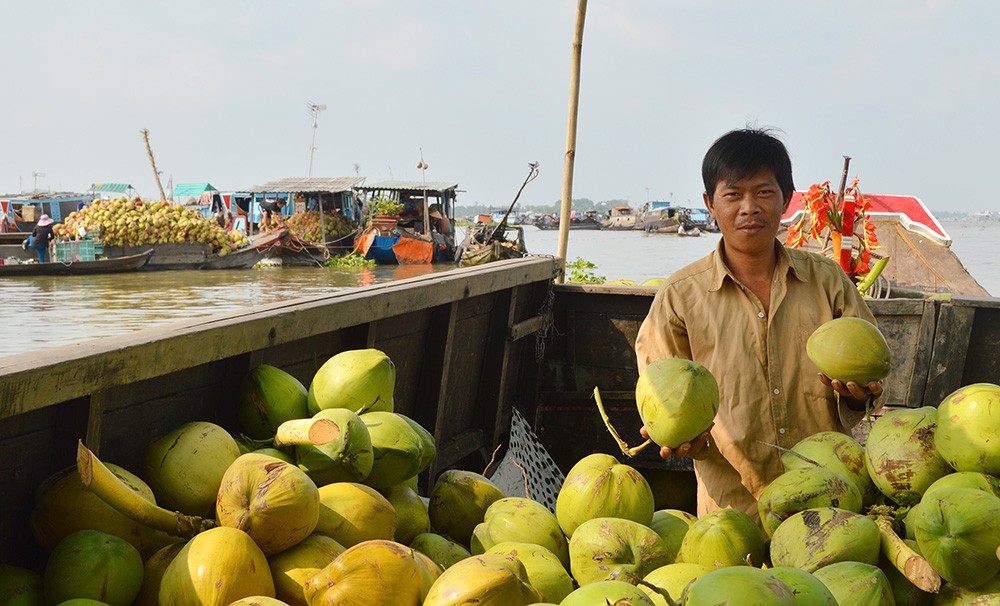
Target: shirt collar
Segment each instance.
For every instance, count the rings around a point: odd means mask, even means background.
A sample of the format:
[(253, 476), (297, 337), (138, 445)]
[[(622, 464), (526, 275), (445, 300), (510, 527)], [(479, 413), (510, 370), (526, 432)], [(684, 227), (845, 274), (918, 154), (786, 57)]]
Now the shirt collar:
[[(776, 239), (774, 244), (778, 258), (775, 270), (776, 275), (790, 274), (801, 281), (805, 280), (804, 276), (803, 259), (791, 255), (785, 246)], [(719, 291), (727, 277), (736, 285), (737, 281), (724, 261), (722, 250), (724, 240), (720, 239), (715, 249), (711, 254), (712, 274), (708, 291)]]

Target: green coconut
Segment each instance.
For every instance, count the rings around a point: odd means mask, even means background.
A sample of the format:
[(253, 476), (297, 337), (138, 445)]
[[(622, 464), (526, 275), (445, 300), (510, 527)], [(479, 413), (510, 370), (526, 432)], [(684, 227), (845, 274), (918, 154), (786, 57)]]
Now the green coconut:
[(316, 372), (309, 387), (307, 399), (309, 413), (314, 415), (320, 410), (328, 408), (346, 408), (358, 413), (373, 411), (392, 411), (394, 404), (393, 394), (395, 386), (396, 373), (394, 365), (387, 355), (377, 349), (361, 349), (341, 352), (328, 359)]
[(68, 535), (57, 544), (47, 559), (43, 579), (43, 588), (46, 604), (55, 604), (74, 598), (88, 598), (105, 602), (111, 606), (129, 606), (138, 594), (142, 583), (143, 569), (142, 557), (133, 545), (118, 537), (97, 530), (81, 530)]
[(776, 576), (767, 571), (748, 566), (731, 566), (715, 570), (698, 578), (689, 584), (684, 593), (684, 604), (690, 606), (797, 606), (797, 602), (791, 589)]
[(538, 590), (542, 600), (558, 603), (574, 590), (574, 582), (559, 558), (548, 549), (537, 544), (516, 542), (500, 542), (487, 549), (486, 554), (500, 554), (516, 558), (524, 567), (527, 579), (531, 586)]
[(633, 521), (619, 518), (595, 518), (580, 525), (569, 542), (570, 568), (573, 577), (580, 586), (603, 580), (620, 580), (635, 583), (653, 570), (672, 562), (667, 547), (657, 533), (648, 527)]
[(718, 410), (720, 399), (718, 385), (713, 375), (703, 366), (690, 360), (670, 358), (664, 358), (653, 362), (643, 369), (636, 384), (635, 395), (639, 413), (652, 441), (659, 445), (674, 448), (697, 437), (709, 428)]
[(924, 497), (914, 509), (913, 529), (921, 554), (942, 577), (953, 585), (969, 589), (982, 585), (1000, 573), (1000, 560), (997, 556), (997, 547), (1000, 543), (1000, 498), (983, 491), (966, 488), (958, 488), (950, 490), (938, 490)]
[(484, 520), (487, 509), (496, 501), (505, 497), (502, 491), (487, 478), (474, 472), (451, 469), (439, 475), (429, 497), (428, 511), (432, 529), (437, 533), (449, 538), (463, 546), (468, 546), (475, 527)]
[(758, 499), (758, 510), (763, 528), (768, 535), (772, 535), (780, 523), (795, 513), (808, 509), (819, 507), (834, 507), (858, 513), (862, 511), (862, 496), (856, 485), (847, 478), (833, 470), (821, 467), (788, 470), (773, 480), (761, 494)]
[(361, 543), (348, 549), (306, 582), (303, 592), (305, 599), (310, 606), (420, 606), (434, 580), (434, 575), (421, 558), (412, 549), (392, 541), (374, 540)]
[(410, 417), (400, 414), (399, 416), (410, 425), (413, 430), (421, 439), (422, 445), (420, 462), (418, 468), (418, 473), (425, 471), (435, 459), (437, 453), (436, 442), (433, 435), (425, 428)]
[[(892, 592), (896, 606), (932, 606), (935, 594), (926, 592), (917, 587), (883, 555), (880, 558), (878, 566), (886, 576)], [(915, 542), (909, 545), (916, 551)]]
[(394, 540), (402, 544), (407, 545), (419, 534), (432, 531), (427, 506), (414, 489), (404, 483), (401, 483), (379, 492), (390, 502), (397, 514), (398, 523), (394, 536)]
[(696, 516), (684, 511), (673, 509), (662, 509), (654, 512), (652, 519), (649, 525), (663, 540), (673, 561), (675, 560), (679, 551), (684, 538), (693, 523), (697, 520)]
[(347, 548), (369, 540), (392, 540), (398, 527), (399, 521), (398, 515), (390, 502), (376, 490), (363, 484), (344, 482), (339, 482), (319, 487), (318, 491), (320, 500), (319, 514), (315, 533), (330, 537)]
[(935, 435), (938, 413), (932, 406), (913, 409), (893, 409), (881, 415), (871, 428), (865, 447), (867, 469), (874, 483), (884, 495), (901, 505), (913, 505), (933, 482), (953, 471), (949, 464), (942, 458), (935, 447)]
[(813, 434), (801, 440), (792, 447), (790, 452), (781, 453), (781, 462), (785, 471), (818, 466), (833, 470), (855, 483), (862, 495), (864, 505), (869, 506), (876, 501), (880, 493), (872, 481), (865, 464), (864, 447), (850, 436), (839, 432), (827, 431)]
[(318, 486), (343, 481), (360, 482), (366, 479), (372, 470), (374, 459), (371, 438), (368, 428), (358, 415), (349, 409), (341, 408), (331, 408), (322, 410), (313, 415), (313, 419), (327, 419), (337, 428), (336, 437), (331, 441), (321, 445), (296, 445), (295, 450), (295, 457), (299, 467), (309, 475)]
[(872, 564), (853, 561), (844, 561), (830, 564), (821, 568), (813, 573), (830, 591), (836, 599), (839, 606), (895, 606), (894, 598), (887, 578), (881, 569)]
[(656, 606), (669, 606), (665, 598), (661, 593), (666, 592), (673, 600), (679, 601), (685, 588), (694, 580), (712, 571), (714, 569), (693, 563), (675, 562), (656, 569), (647, 574), (643, 579), (643, 583), (639, 586), (642, 590)]
[(347, 549), (332, 538), (314, 533), (287, 550), (269, 557), (268, 564), (275, 587), (275, 597), (286, 602), (291, 606), (308, 606), (303, 594), (305, 582), (328, 565)]
[(216, 509), (216, 519), (220, 525), (237, 528), (247, 533), (266, 555), (278, 553), (294, 545), (312, 533), (319, 521), (320, 497), (316, 485), (302, 470), (290, 463), (264, 455), (249, 453), (239, 457), (225, 473), (218, 494)]
[(213, 423), (199, 421), (184, 424), (149, 444), (145, 453), (145, 477), (161, 506), (188, 514), (207, 517), (214, 511), (216, 497), (224, 475), (229, 466), (241, 455), (237, 443), (225, 429)]
[(938, 407), (938, 424), (935, 436), (935, 444), (939, 453), (951, 466), (960, 471), (976, 471), (1000, 476), (1000, 386), (988, 383), (977, 383), (960, 388), (944, 399)]
[(424, 448), (424, 438), (414, 428), (409, 419), (398, 413), (383, 411), (376, 411), (360, 414), (360, 419), (367, 428), (370, 436), (373, 459), (371, 470), (363, 482), (377, 489), (387, 488), (400, 483), (419, 473), (421, 466), (425, 461)]
[(109, 606), (106, 602), (85, 598), (75, 598), (68, 600), (61, 602), (56, 606)]
[(578, 526), (587, 520), (604, 517), (625, 518), (644, 525), (650, 524), (654, 510), (653, 494), (649, 484), (642, 474), (632, 467), (621, 463), (613, 456), (601, 453), (595, 453), (582, 458), (570, 470), (557, 496), (555, 513), (560, 526), (567, 537), (571, 537)]
[(775, 567), (767, 570), (790, 588), (795, 598), (797, 606), (838, 606), (836, 599), (826, 586), (812, 574), (801, 569), (789, 567)]
[(268, 456), (290, 464), (296, 464), (295, 458), (284, 451), (277, 448), (269, 447), (264, 447), (262, 448), (255, 449), (243, 454), (248, 454), (251, 452), (255, 454)]
[(410, 547), (424, 554), (437, 564), (440, 568), (445, 569), (462, 560), (471, 556), (469, 550), (455, 542), (437, 533), (420, 533), (410, 543)]
[(881, 542), (878, 526), (872, 519), (856, 513), (831, 507), (822, 507), (799, 512), (789, 517), (775, 530), (770, 543), (770, 554), (773, 565), (795, 567), (811, 572), (829, 564), (844, 561), (856, 561), (877, 565)]
[(728, 508), (716, 510), (701, 517), (693, 523), (683, 539), (677, 558), (681, 562), (697, 563), (710, 568), (744, 565), (759, 566), (765, 562), (765, 536), (752, 518), (741, 510)]
[(484, 515), (484, 521), (475, 528), (471, 539), (470, 552), (475, 553), (483, 553), (498, 543), (511, 542), (536, 544), (547, 549), (556, 556), (565, 568), (569, 569), (569, 557), (568, 544), (555, 516), (548, 508), (534, 500), (521, 497), (507, 497), (496, 501), (489, 506)]
[(602, 606), (606, 605), (625, 606), (656, 606), (644, 592), (633, 584), (622, 581), (612, 580), (608, 581), (601, 581), (582, 586), (571, 592), (558, 606)]
[(846, 383), (852, 381), (862, 385), (885, 378), (891, 369), (891, 352), (882, 334), (875, 325), (863, 319), (854, 317), (841, 317), (826, 322), (817, 328), (808, 339), (806, 345), (806, 354), (820, 371), (828, 377)]
[(7, 606), (45, 606), (42, 586), (42, 576), (35, 572), (28, 569), (4, 564), (0, 564), (0, 604)]
[(237, 406), (237, 418), (244, 433), (253, 439), (268, 439), (274, 436), (279, 425), (286, 421), (308, 417), (307, 390), (299, 380), (282, 369), (265, 364), (252, 369), (243, 380)]
[(524, 567), (517, 558), (507, 555), (493, 553), (489, 554), (474, 555), (453, 565), (443, 572), (432, 585), (423, 602), (423, 606), (456, 606), (470, 604), (476, 604), (480, 606), (525, 606), (537, 603), (542, 599), (538, 591), (530, 584)]
[(225, 526), (219, 526), (200, 533), (187, 542), (166, 568), (161, 581), (158, 602), (162, 605), (227, 605), (238, 599), (259, 595), (274, 597), (274, 585), (266, 558), (261, 550), (246, 533), (238, 529)]
[(964, 589), (953, 585), (945, 584), (935, 598), (933, 606), (997, 606), (1000, 602), (1000, 576), (995, 578), (974, 589)]

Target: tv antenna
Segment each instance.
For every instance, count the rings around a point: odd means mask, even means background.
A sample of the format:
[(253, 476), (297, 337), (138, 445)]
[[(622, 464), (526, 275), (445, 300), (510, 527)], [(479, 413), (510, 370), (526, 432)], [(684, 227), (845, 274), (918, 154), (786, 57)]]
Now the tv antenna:
[(37, 182), (38, 177), (46, 177), (45, 173), (41, 172), (34, 171), (32, 172), (33, 182), (33, 192), (38, 193)]
[(315, 144), (316, 136), (316, 132), (318, 128), (318, 118), (319, 112), (326, 110), (327, 106), (324, 104), (316, 104), (311, 102), (306, 104), (312, 118), (312, 141), (310, 147), (310, 155), (308, 172), (307, 176), (311, 178), (314, 152), (316, 148)]

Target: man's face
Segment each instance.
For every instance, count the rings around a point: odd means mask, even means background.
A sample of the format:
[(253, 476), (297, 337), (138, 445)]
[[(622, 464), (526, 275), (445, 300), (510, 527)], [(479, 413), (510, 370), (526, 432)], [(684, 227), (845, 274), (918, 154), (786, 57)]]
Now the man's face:
[(733, 183), (721, 181), (717, 183), (713, 195), (703, 194), (706, 207), (715, 220), (723, 236), (727, 249), (748, 254), (770, 254), (773, 249), (773, 243), (780, 225), (780, 219), (788, 204), (772, 171), (763, 171), (753, 176)]

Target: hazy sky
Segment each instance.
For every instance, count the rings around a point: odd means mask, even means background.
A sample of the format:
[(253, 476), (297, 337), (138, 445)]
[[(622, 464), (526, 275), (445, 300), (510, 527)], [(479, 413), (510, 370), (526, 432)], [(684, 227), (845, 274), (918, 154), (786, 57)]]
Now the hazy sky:
[[(0, 194), (34, 188), (85, 191), (92, 182), (131, 182), (144, 198), (158, 196), (139, 130), (147, 127), (164, 184), (208, 181), (223, 190), (237, 190), (282, 177), (307, 175), (312, 131), (307, 102), (327, 104), (319, 119), (312, 176), (365, 176), (370, 181), (422, 178), (416, 166), (422, 147), (427, 180), (459, 183), (459, 204), (509, 205), (532, 160), (541, 163), (541, 175), (521, 195), (524, 203), (552, 203), (561, 196), (575, 0), (287, 0), (283, 2), (212, 0), (168, 2), (58, 0), (39, 2), (0, 0), (4, 25), (0, 43), (4, 92), (0, 101)], [(624, 198), (639, 206), (649, 197), (701, 204), (700, 160), (717, 136), (748, 123), (779, 128), (791, 152), (798, 188), (826, 179), (838, 183), (845, 154), (863, 192), (916, 195), (934, 210), (1000, 210), (1000, 199), (985, 181), (994, 177), (1000, 139), (1000, 3), (993, 0), (590, 0), (585, 31), (574, 197), (601, 200)]]

